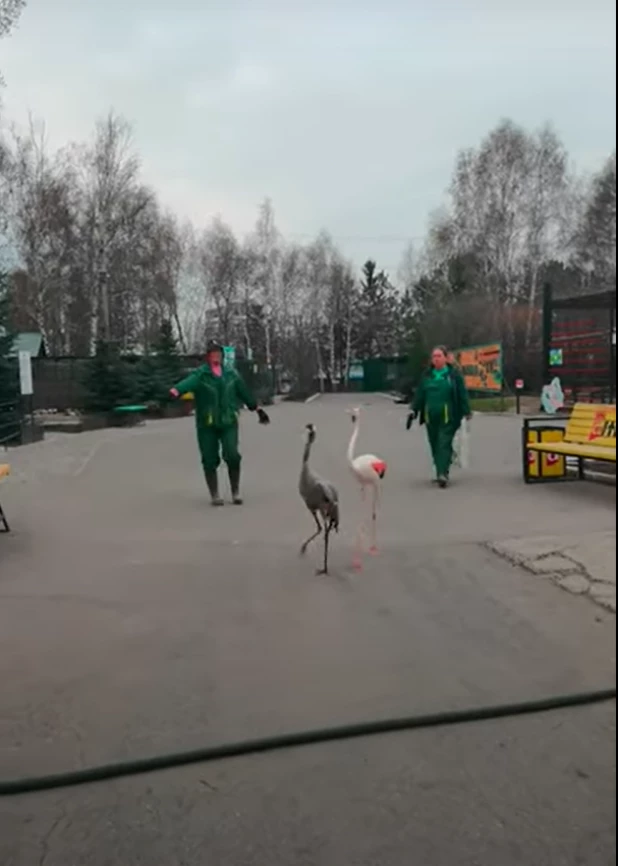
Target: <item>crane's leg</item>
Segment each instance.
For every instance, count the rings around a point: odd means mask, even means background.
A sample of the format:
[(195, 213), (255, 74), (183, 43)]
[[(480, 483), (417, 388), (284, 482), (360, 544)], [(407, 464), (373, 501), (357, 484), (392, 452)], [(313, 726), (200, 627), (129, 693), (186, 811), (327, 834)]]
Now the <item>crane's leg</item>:
[(325, 521), (324, 536), (324, 555), (323, 568), (317, 571), (317, 575), (328, 575), (328, 562), (329, 542), (329, 538), (331, 527), (329, 523)]
[(315, 533), (308, 538), (302, 545), (300, 550), (300, 554), (303, 555), (305, 554), (308, 546), (312, 541), (320, 535), (322, 531), (322, 527), (316, 513), (312, 512), (316, 525), (317, 529)]
[(372, 502), (371, 529), (371, 545), (368, 552), (372, 555), (375, 555), (379, 552), (377, 544), (377, 518), (380, 496), (379, 486), (376, 484), (373, 490)]

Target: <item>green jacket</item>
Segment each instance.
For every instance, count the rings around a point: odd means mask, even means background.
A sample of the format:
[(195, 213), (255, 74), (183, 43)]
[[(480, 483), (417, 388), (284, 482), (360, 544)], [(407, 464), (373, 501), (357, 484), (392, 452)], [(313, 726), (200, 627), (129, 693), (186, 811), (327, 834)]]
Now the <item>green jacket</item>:
[(236, 371), (224, 369), (220, 377), (215, 376), (208, 365), (203, 365), (180, 382), (175, 387), (181, 396), (190, 392), (194, 394), (196, 424), (198, 428), (207, 427), (225, 428), (237, 424), (240, 409), (244, 405), (251, 411), (256, 411), (257, 404), (252, 394)]
[(462, 422), (471, 412), (468, 395), (463, 377), (455, 367), (449, 365), (447, 375), (443, 381), (436, 381), (431, 370), (426, 372), (417, 389), (411, 405), (412, 410), (418, 413), (421, 423), (425, 423), (429, 420), (436, 422), (453, 423), (458, 430)]

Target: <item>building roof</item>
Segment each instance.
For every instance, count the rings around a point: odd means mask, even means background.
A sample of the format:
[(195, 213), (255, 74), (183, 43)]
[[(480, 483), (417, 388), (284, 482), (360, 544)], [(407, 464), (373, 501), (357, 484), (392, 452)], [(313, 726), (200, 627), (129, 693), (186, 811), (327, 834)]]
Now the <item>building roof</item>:
[(12, 355), (17, 355), (21, 352), (28, 352), (31, 358), (37, 358), (45, 355), (45, 348), (42, 334), (38, 332), (23, 332), (16, 335), (11, 352)]
[(604, 309), (611, 310), (616, 308), (616, 291), (614, 290), (607, 291), (591, 294), (583, 294), (570, 297), (552, 298), (551, 305), (553, 309), (574, 309), (591, 310)]

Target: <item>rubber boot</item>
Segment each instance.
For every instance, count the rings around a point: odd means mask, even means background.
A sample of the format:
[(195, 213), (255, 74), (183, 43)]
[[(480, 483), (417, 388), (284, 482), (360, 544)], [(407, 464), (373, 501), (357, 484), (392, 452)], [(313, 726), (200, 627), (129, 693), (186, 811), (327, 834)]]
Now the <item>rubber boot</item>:
[(243, 500), (240, 494), (240, 466), (235, 467), (228, 467), (228, 471), (233, 503), (237, 505), (243, 504)]
[(211, 502), (213, 506), (222, 506), (224, 503), (218, 492), (218, 480), (216, 472), (205, 473), (206, 482), (211, 496)]

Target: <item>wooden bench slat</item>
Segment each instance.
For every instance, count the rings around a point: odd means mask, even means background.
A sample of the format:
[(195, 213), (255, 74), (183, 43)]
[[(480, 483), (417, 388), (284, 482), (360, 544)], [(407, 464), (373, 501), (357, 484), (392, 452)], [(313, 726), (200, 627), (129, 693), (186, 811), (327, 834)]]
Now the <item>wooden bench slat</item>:
[(610, 462), (616, 462), (616, 448), (612, 449), (597, 445), (560, 442), (548, 442), (546, 443), (529, 443), (528, 449), (532, 451), (563, 455)]
[[(603, 449), (599, 453), (607, 452), (606, 460), (615, 461), (616, 440), (615, 435), (616, 407), (608, 404), (587, 404), (577, 403), (568, 421), (564, 437), (564, 443), (572, 443), (580, 448), (585, 447), (592, 447), (596, 449)], [(570, 452), (575, 456), (586, 456), (579, 450)], [(613, 423), (613, 437), (611, 433)]]
[(600, 445), (610, 449), (615, 447), (615, 439), (604, 437), (590, 437), (590, 429), (583, 431), (579, 429), (576, 431), (570, 430), (568, 434), (564, 436), (564, 441), (571, 442), (578, 444), (589, 444)]
[[(565, 428), (552, 426), (547, 428), (557, 434), (558, 441), (526, 441), (524, 445), (524, 479), (528, 482), (535, 480), (552, 480), (551, 477), (542, 478), (540, 463), (534, 478), (531, 472), (528, 454), (544, 454), (571, 457), (579, 460), (580, 477), (583, 477), (583, 460), (616, 463), (616, 406), (608, 404), (587, 404), (577, 403), (569, 416)], [(535, 428), (525, 422), (524, 431), (527, 440)]]

